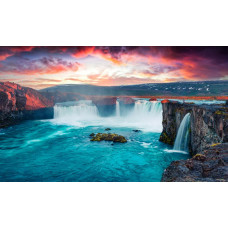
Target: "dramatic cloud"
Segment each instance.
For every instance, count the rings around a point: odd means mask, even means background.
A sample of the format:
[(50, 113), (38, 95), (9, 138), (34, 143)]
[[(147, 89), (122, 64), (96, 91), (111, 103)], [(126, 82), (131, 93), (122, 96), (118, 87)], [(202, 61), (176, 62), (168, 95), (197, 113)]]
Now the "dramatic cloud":
[(30, 75), (39, 74), (37, 75), (48, 74), (54, 74), (67, 71), (77, 71), (80, 64), (78, 62), (74, 61), (69, 61), (58, 58), (48, 57), (41, 57), (43, 58), (31, 60), (26, 58), (20, 58), (20, 60), (18, 60), (14, 59), (8, 62), (4, 62), (0, 68), (0, 72), (1, 74), (6, 73), (23, 74)]
[[(0, 80), (14, 79), (15, 82), (26, 83), (31, 83), (30, 86), (35, 87), (44, 87), (44, 85), (67, 83), (84, 83), (102, 85), (111, 85), (134, 84), (158, 82), (189, 81), (194, 80), (227, 80), (228, 74), (228, 47), (132, 47), (116, 47), (100, 47), (98, 46), (94, 47), (90, 46), (86, 47), (67, 47), (0, 47)], [(43, 80), (38, 79), (41, 75)]]
[(21, 52), (28, 52), (32, 50), (34, 48), (32, 47), (0, 47), (0, 61), (2, 61), (8, 58), (9, 57)]

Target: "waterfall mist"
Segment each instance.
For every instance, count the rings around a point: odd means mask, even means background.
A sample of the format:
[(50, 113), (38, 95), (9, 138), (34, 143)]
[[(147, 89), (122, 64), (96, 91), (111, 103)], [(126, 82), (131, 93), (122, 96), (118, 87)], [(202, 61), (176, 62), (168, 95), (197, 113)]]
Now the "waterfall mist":
[(113, 126), (118, 127), (127, 127), (134, 128), (146, 131), (157, 132), (162, 132), (162, 106), (160, 101), (153, 101), (151, 102), (145, 99), (139, 99), (135, 101), (134, 107), (126, 112), (126, 109), (128, 109), (128, 105), (120, 105), (120, 103), (117, 99), (116, 106), (116, 112), (114, 116), (105, 117), (101, 117), (97, 108), (91, 101), (85, 100), (74, 102), (68, 102), (56, 104), (54, 107), (54, 122), (61, 124), (67, 124), (76, 126), (80, 127), (85, 126), (101, 126), (101, 125), (109, 127)]

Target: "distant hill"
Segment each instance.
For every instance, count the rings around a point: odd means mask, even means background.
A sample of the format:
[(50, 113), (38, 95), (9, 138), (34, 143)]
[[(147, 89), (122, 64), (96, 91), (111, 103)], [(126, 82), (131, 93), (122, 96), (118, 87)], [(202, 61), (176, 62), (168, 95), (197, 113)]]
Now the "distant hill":
[(123, 95), (132, 96), (217, 96), (228, 95), (228, 81), (223, 81), (209, 81), (187, 82), (163, 83), (154, 83), (134, 85), (116, 86), (98, 86), (82, 84), (67, 84), (51, 87), (44, 89), (40, 90), (40, 92), (51, 93), (57, 92), (70, 93), (75, 93), (83, 95), (94, 95), (117, 96)]

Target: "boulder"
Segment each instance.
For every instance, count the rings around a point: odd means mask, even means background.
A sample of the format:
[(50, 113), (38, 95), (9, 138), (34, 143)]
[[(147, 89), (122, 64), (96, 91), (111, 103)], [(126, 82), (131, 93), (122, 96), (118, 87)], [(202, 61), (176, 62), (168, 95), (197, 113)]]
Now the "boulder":
[(122, 143), (126, 143), (127, 141), (127, 139), (123, 136), (117, 134), (105, 133), (96, 133), (98, 134), (94, 135), (90, 141), (109, 141)]
[(167, 103), (171, 102), (170, 101), (166, 99), (161, 101), (162, 104)]
[(141, 130), (133, 130), (131, 131), (137, 132), (141, 132)]

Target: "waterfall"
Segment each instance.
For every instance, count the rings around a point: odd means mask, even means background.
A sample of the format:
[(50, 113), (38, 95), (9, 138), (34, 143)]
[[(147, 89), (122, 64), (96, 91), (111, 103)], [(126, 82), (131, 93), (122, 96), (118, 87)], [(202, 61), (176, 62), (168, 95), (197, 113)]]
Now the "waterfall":
[(120, 105), (118, 100), (116, 100), (116, 116), (120, 117), (118, 116), (120, 116)]
[(54, 119), (63, 119), (69, 122), (71, 121), (80, 120), (88, 120), (93, 119), (99, 116), (97, 108), (90, 100), (81, 100), (83, 101), (71, 102), (67, 102), (56, 104), (54, 107)]
[(174, 145), (174, 150), (181, 151), (189, 152), (188, 151), (189, 135), (190, 117), (190, 113), (187, 113), (182, 120), (179, 128), (177, 134)]
[(114, 116), (103, 117), (99, 115), (99, 111), (92, 101), (86, 100), (70, 102), (59, 103), (54, 106), (54, 122), (59, 124), (66, 124), (80, 127), (91, 126), (101, 126), (110, 127), (115, 126), (122, 127), (126, 127), (148, 131), (155, 132), (162, 132), (162, 106), (160, 101), (150, 101), (143, 99), (139, 99), (135, 101), (135, 105), (129, 109), (128, 105), (125, 106), (117, 100), (116, 105), (116, 115)]
[(138, 100), (135, 102), (135, 106), (134, 109), (130, 115), (129, 115), (128, 119), (129, 121), (131, 120), (140, 123), (141, 126), (145, 127), (149, 130), (157, 132), (161, 132), (162, 130), (162, 106), (160, 101), (153, 101), (151, 102), (147, 100)]
[(162, 117), (162, 106), (160, 101), (152, 101), (152, 102), (145, 100), (138, 100), (135, 102), (135, 106), (133, 111), (133, 115), (140, 117), (144, 117), (144, 118), (149, 116), (150, 118), (152, 117), (156, 119), (161, 119)]

